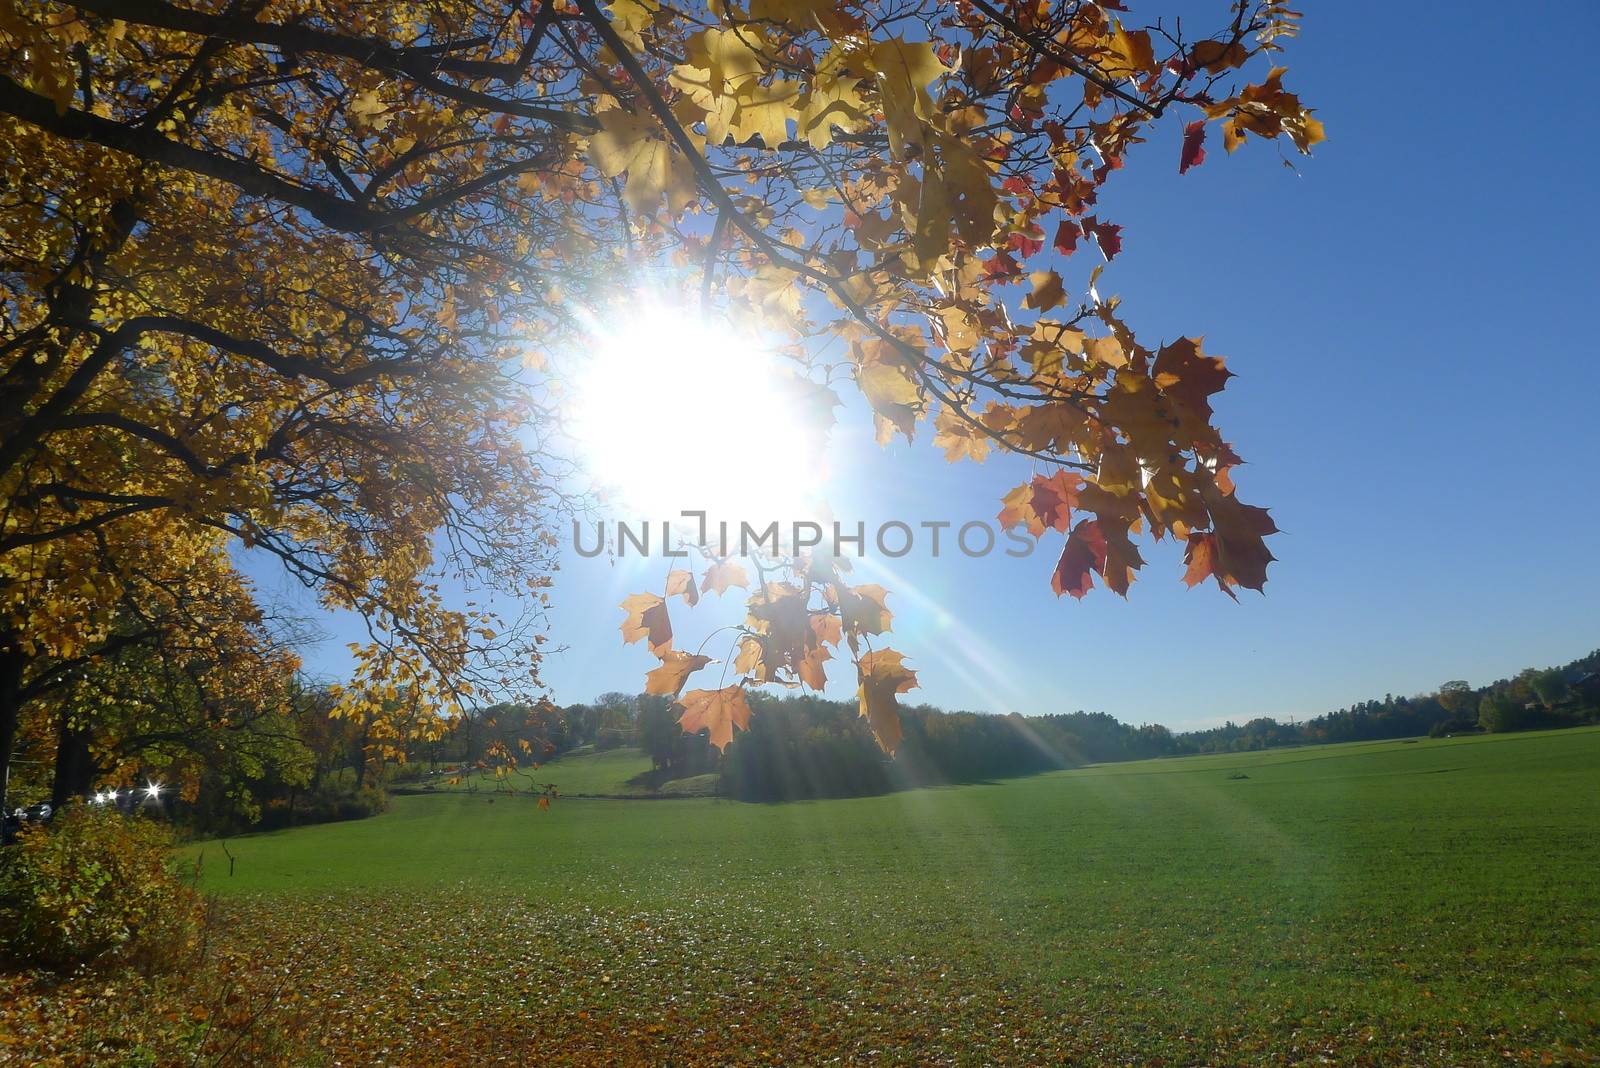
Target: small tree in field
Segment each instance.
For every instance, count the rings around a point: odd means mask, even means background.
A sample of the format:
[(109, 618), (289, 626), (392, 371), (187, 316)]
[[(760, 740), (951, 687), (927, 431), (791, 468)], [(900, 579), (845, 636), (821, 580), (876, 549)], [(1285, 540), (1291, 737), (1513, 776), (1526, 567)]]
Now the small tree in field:
[(639, 702), (636, 719), (638, 744), (650, 758), (655, 771), (665, 771), (671, 769), (677, 751), (684, 736), (678, 725), (670, 701), (662, 697), (645, 695)]

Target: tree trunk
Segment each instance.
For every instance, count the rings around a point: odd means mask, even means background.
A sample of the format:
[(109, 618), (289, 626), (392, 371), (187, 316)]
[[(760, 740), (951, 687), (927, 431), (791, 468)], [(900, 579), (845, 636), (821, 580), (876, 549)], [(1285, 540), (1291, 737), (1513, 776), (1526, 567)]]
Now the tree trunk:
[(73, 798), (87, 795), (96, 771), (90, 748), (91, 732), (86, 728), (72, 725), (69, 713), (63, 712), (58, 722), (57, 740), (51, 801), (52, 807), (59, 808)]
[(20, 718), (22, 677), (25, 658), (12, 642), (0, 640), (0, 822), (9, 810), (7, 797), (12, 757)]

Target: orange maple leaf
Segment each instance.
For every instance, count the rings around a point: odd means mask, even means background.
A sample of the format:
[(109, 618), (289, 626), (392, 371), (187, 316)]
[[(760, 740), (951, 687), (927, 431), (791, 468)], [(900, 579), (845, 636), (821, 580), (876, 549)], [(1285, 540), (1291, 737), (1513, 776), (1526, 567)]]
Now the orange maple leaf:
[(822, 691), (826, 684), (826, 674), (822, 663), (831, 658), (832, 654), (826, 646), (818, 645), (798, 661), (796, 671), (802, 682), (813, 690)]
[(669, 649), (662, 656), (662, 664), (647, 673), (645, 693), (649, 694), (676, 697), (686, 683), (689, 675), (710, 663), (711, 657)]
[(1229, 584), (1262, 591), (1267, 578), (1267, 565), (1275, 559), (1263, 538), (1279, 531), (1266, 509), (1244, 504), (1231, 495), (1210, 491), (1205, 494), (1207, 507), (1211, 513), (1215, 561), (1211, 570), (1220, 587), (1231, 594)]
[(902, 734), (896, 695), (918, 686), (914, 670), (905, 667), (903, 655), (891, 649), (883, 649), (864, 654), (858, 661), (860, 715), (867, 720), (877, 742), (886, 753), (893, 755), (901, 740)]
[(733, 739), (734, 727), (748, 730), (751, 713), (743, 688), (737, 684), (717, 690), (693, 690), (684, 695), (680, 706), (683, 710), (678, 722), (685, 732), (693, 734), (703, 729), (708, 731), (710, 743), (722, 751)]

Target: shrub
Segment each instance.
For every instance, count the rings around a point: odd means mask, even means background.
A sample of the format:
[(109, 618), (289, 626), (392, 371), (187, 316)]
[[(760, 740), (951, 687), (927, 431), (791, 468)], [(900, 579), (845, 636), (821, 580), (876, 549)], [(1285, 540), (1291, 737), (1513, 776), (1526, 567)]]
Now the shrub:
[(387, 795), (382, 787), (371, 783), (356, 787), (352, 782), (328, 781), (308, 799), (304, 822), (330, 822), (365, 818), (383, 812), (387, 806)]
[(387, 793), (382, 786), (370, 782), (358, 788), (345, 779), (330, 778), (317, 788), (300, 796), (292, 809), (285, 798), (267, 803), (252, 830), (274, 830), (295, 826), (366, 818), (385, 811), (388, 803)]
[(337, 819), (344, 820), (366, 818), (383, 812), (387, 807), (387, 795), (381, 787), (370, 784), (366, 784), (353, 794), (339, 798), (337, 802)]
[(0, 852), (0, 956), (18, 964), (60, 967), (92, 962), (119, 963), (153, 971), (175, 966), (195, 946), (201, 913), (197, 895), (179, 879), (169, 853), (171, 832), (152, 821), (74, 805), (59, 814), (52, 825), (25, 828), (16, 844)]

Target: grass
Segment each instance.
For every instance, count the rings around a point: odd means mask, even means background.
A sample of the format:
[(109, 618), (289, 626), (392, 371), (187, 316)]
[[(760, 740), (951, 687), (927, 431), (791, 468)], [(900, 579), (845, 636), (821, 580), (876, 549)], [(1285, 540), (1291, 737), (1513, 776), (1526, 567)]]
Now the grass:
[[(403, 944), (422, 968), (443, 949), (406, 911), (435, 904), (453, 916), (448, 944), (474, 946), (486, 979), (511, 962), (529, 977), (492, 995), (559, 1034), (561, 1010), (583, 1011), (650, 1048), (670, 1048), (696, 1029), (736, 1027), (800, 1059), (825, 1050), (914, 1062), (1017, 1056), (1205, 1060), (1395, 1057), (1444, 1063), (1547, 1055), (1562, 1063), (1592, 1047), (1600, 1017), (1600, 730), (1326, 747), (1102, 766), (1010, 782), (860, 799), (764, 806), (709, 799), (666, 804), (569, 800), (542, 814), (528, 798), (473, 795), (398, 798), (385, 817), (236, 840), (237, 875), (211, 864), (206, 887), (292, 926), (306, 903), (337, 926), (348, 915), (350, 953), (376, 960)], [(548, 766), (552, 781), (613, 784), (640, 757), (614, 751)], [(572, 1002), (535, 1003), (539, 973), (558, 975)], [(681, 1046), (686, 1058), (733, 1056), (734, 1045)]]
[[(236, 874), (230, 879), (216, 844), (190, 847), (236, 925), (233, 937), (264, 975), (284, 977), (316, 1010), (305, 1025), (325, 1063), (860, 1063), (1322, 1063), (1383, 1064), (1590, 1063), (1600, 1040), (1600, 729), (1337, 746), (1099, 766), (1008, 782), (836, 801), (757, 806), (712, 798), (661, 802), (565, 799), (541, 813), (530, 798), (465, 794), (401, 797), (379, 818), (235, 839)], [(549, 772), (601, 783), (626, 769), (627, 755), (609, 752), (549, 766)]]

